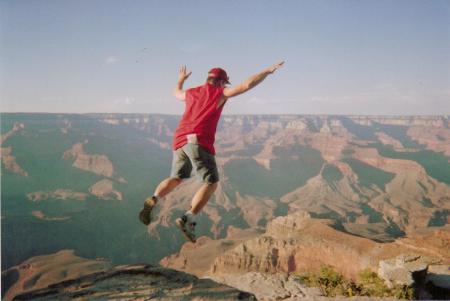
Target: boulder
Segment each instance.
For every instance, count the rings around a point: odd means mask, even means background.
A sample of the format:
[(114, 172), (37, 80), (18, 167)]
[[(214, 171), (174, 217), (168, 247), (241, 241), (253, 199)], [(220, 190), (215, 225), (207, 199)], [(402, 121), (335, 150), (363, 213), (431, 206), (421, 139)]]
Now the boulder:
[(42, 289), (30, 291), (16, 296), (13, 300), (108, 300), (148, 300), (173, 301), (179, 300), (212, 301), (220, 300), (225, 301), (241, 300), (256, 301), (256, 297), (252, 294), (215, 282), (209, 279), (199, 279), (195, 276), (169, 269), (145, 264), (118, 266), (110, 270), (91, 274), (54, 284)]
[(402, 254), (392, 259), (383, 260), (379, 262), (378, 275), (383, 279), (384, 279), (388, 287), (392, 287), (396, 284), (403, 285), (412, 286), (416, 283), (424, 283), (427, 274), (428, 266), (427, 259), (419, 255), (410, 254), (406, 255)]
[(430, 265), (428, 271), (425, 281), (426, 282), (425, 287), (430, 293), (434, 299), (450, 300), (450, 265)]
[(425, 280), (428, 284), (428, 282), (432, 282), (436, 287), (438, 287), (449, 290), (450, 292), (450, 266), (448, 265), (430, 265), (428, 269), (428, 273)]
[(318, 288), (311, 288), (299, 282), (296, 278), (285, 273), (268, 273), (251, 272), (243, 274), (227, 274), (213, 275), (212, 279), (220, 283), (224, 283), (240, 290), (251, 292), (256, 296), (258, 300), (264, 301), (273, 300), (294, 300), (305, 299), (309, 300), (314, 299), (320, 299), (321, 293)]

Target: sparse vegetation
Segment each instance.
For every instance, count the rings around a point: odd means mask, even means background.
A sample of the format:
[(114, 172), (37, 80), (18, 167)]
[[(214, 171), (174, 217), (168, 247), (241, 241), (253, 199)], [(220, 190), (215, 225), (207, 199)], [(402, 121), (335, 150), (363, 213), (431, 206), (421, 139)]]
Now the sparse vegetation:
[(387, 287), (383, 279), (382, 279), (374, 272), (369, 269), (364, 269), (359, 273), (360, 280), (360, 284), (362, 287), (362, 295), (369, 296), (384, 297), (389, 296), (393, 296), (400, 299), (414, 299), (414, 288), (404, 285), (395, 285), (394, 287), (390, 288)]
[(324, 266), (321, 269), (319, 274), (310, 274), (312, 273), (298, 275), (299, 281), (309, 286), (318, 287), (325, 296), (332, 297), (342, 295), (347, 297), (358, 296), (383, 297), (394, 297), (400, 299), (414, 299), (414, 290), (412, 287), (397, 285), (392, 288), (387, 287), (383, 280), (375, 273), (368, 269), (361, 271), (359, 275), (360, 281), (356, 282), (347, 279), (341, 274), (337, 272), (330, 266)]

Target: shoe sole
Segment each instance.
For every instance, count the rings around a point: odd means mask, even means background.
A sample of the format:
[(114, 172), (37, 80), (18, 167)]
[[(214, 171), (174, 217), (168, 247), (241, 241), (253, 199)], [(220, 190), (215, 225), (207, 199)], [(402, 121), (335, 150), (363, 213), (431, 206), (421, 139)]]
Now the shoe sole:
[(182, 219), (177, 219), (175, 223), (176, 223), (177, 226), (183, 234), (187, 240), (193, 243), (197, 242), (196, 241), (196, 239), (192, 239), (189, 235), (185, 230), (184, 227), (184, 223), (180, 220)]
[(146, 226), (150, 224), (150, 220), (148, 223), (145, 221), (144, 222), (143, 212), (140, 212), (139, 215), (139, 220), (142, 224), (146, 225)]
[(151, 222), (152, 216), (151, 218), (152, 208), (147, 209), (148, 210), (149, 210), (148, 215), (149, 219), (148, 223), (144, 222), (145, 217), (146, 209), (145, 207), (144, 207), (139, 214), (139, 219), (141, 223), (145, 225), (149, 225)]

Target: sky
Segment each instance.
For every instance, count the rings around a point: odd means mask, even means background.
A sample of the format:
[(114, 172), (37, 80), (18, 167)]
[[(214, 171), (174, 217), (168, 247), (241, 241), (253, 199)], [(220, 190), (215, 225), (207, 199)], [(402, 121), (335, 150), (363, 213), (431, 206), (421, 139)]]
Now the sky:
[(173, 97), (172, 92), (177, 80), (179, 67), (185, 64), (192, 74), (185, 84), (185, 89), (203, 84), (209, 68), (222, 67), (227, 71), (233, 86), (277, 62), (285, 60), (285, 65), (252, 90), (229, 101), (224, 110), (224, 114), (352, 114), (375, 115), (425, 115), (450, 114), (450, 1), (380, 0), (278, 1), (272, 0), (186, 1), (160, 0), (136, 1), (64, 0), (0, 0), (0, 112), (43, 112), (76, 113), (105, 112), (183, 114), (184, 104)]

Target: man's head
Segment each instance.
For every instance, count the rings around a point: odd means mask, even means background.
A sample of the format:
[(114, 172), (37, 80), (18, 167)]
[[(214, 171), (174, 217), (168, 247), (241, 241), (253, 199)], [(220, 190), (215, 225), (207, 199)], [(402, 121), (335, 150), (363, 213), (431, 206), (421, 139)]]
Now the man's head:
[(226, 71), (220, 68), (212, 68), (208, 73), (208, 75), (207, 82), (214, 85), (219, 86), (225, 86), (226, 84), (230, 84), (228, 75), (227, 75)]

